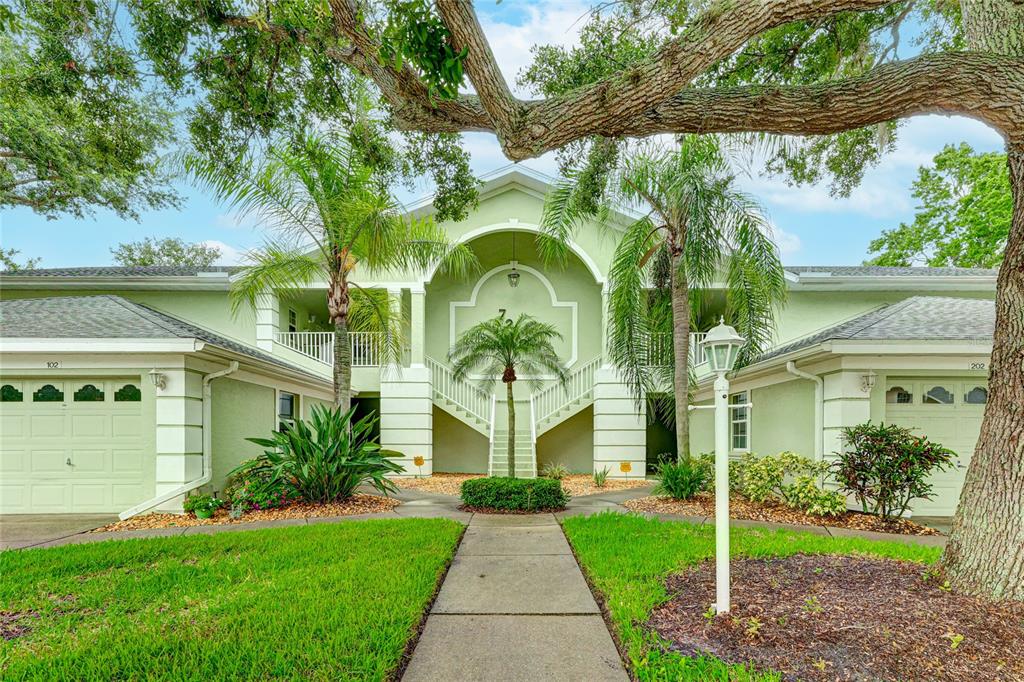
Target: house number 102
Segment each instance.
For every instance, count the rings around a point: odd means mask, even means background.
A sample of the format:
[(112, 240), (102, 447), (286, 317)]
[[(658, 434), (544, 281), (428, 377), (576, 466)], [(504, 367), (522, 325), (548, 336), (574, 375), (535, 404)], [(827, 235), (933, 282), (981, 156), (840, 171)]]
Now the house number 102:
[(60, 368), (60, 362), (58, 361), (48, 361), (46, 362), (46, 366), (49, 370), (50, 369)]

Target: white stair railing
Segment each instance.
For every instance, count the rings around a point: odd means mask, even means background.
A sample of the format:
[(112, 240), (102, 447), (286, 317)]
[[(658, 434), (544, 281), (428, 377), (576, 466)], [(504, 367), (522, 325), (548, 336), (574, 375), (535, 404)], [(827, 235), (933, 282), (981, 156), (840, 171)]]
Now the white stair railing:
[(593, 390), (596, 372), (601, 365), (602, 358), (598, 356), (585, 364), (570, 374), (564, 387), (557, 382), (541, 390), (531, 397), (531, 408), (534, 412), (536, 419), (533, 424), (547, 419), (556, 414), (564, 408), (576, 402), (591, 396)]
[(493, 467), (495, 443), (495, 429), (496, 407), (496, 395), (492, 394), (491, 399), (489, 431), (488, 476), (493, 476)]
[[(427, 356), (424, 361), (431, 374), (432, 386), (434, 395), (452, 403), (470, 415), (486, 423), (488, 419), (488, 410), (493, 396), (467, 381), (456, 379), (450, 368)], [(491, 422), (493, 430), (493, 417)]]
[[(334, 332), (276, 332), (275, 341), (301, 354), (329, 365), (334, 364)], [(353, 367), (376, 367), (381, 365), (383, 334), (379, 332), (349, 332), (349, 340)]]

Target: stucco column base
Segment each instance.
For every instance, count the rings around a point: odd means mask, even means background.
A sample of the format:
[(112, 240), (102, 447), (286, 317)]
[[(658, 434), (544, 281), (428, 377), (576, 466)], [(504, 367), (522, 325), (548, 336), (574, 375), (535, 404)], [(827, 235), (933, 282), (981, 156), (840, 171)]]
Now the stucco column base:
[(646, 474), (646, 417), (644, 405), (638, 406), (628, 388), (619, 378), (614, 369), (601, 368), (596, 371), (594, 390), (594, 472), (608, 468), (610, 478), (644, 478)]
[[(392, 460), (404, 467), (404, 472), (397, 475), (405, 477), (432, 475), (433, 410), (432, 393), (429, 369), (422, 367), (407, 367), (402, 369), (383, 372), (381, 379), (381, 445), (383, 449), (397, 451), (403, 455)], [(422, 460), (420, 466), (415, 463)]]

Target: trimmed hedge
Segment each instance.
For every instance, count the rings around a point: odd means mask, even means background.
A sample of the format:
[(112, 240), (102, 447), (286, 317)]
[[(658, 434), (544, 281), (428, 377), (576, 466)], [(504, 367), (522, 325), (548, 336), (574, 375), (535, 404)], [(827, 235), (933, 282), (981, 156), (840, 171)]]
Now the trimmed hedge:
[(489, 508), (510, 511), (534, 511), (564, 508), (569, 498), (558, 480), (541, 478), (527, 479), (500, 477), (479, 478), (464, 481), (461, 487), (461, 496), (464, 503), (470, 507)]

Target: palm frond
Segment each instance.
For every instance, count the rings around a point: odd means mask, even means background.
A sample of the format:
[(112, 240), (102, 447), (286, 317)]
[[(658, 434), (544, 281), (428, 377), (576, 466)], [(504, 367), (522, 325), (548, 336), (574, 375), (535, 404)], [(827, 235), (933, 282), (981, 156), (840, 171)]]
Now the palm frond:
[(233, 314), (237, 314), (243, 305), (254, 306), (260, 296), (270, 292), (286, 297), (296, 290), (307, 286), (328, 276), (322, 260), (300, 248), (283, 242), (268, 241), (264, 246), (247, 252), (242, 269), (234, 276), (229, 294)]

